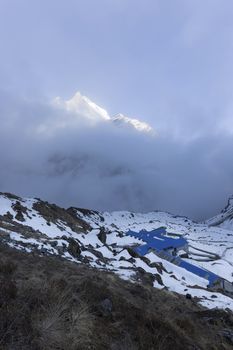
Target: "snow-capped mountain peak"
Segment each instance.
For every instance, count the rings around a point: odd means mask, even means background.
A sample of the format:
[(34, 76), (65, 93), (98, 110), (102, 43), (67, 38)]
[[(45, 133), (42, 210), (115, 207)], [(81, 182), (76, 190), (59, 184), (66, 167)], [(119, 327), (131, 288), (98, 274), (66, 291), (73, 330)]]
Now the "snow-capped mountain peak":
[(61, 97), (57, 97), (53, 100), (53, 104), (58, 107), (62, 108), (69, 112), (72, 112), (76, 114), (81, 115), (89, 119), (103, 120), (107, 120), (111, 119), (107, 111), (96, 104), (87, 97), (80, 94), (82, 93), (78, 92), (72, 97), (73, 98), (67, 100), (63, 100)]
[(62, 109), (70, 113), (72, 113), (80, 117), (85, 118), (95, 124), (102, 121), (112, 123), (117, 126), (126, 127), (124, 126), (130, 127), (139, 132), (152, 133), (154, 132), (153, 128), (149, 124), (144, 122), (137, 119), (128, 117), (122, 114), (118, 114), (112, 118), (106, 110), (95, 103), (88, 98), (89, 97), (84, 96), (78, 91), (71, 99), (65, 100), (60, 97), (56, 97), (52, 102), (53, 106), (56, 108)]
[(116, 116), (111, 119), (114, 123), (120, 126), (124, 126), (126, 125), (134, 128), (139, 131), (144, 132), (149, 132), (147, 133), (153, 132), (153, 128), (148, 124), (137, 119), (127, 117), (122, 114), (117, 114)]

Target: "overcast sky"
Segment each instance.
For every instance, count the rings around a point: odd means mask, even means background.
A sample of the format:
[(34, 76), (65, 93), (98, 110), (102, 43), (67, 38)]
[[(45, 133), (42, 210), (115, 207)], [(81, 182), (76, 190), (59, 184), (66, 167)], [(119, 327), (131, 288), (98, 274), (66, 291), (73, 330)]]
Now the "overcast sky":
[[(233, 164), (232, 160), (233, 138), (233, 0), (19, 0), (0, 0), (0, 191), (7, 191), (29, 196), (38, 196), (65, 206), (74, 205), (106, 210), (123, 209), (144, 211), (160, 209), (191, 216), (196, 219), (207, 217), (219, 211), (233, 191)], [(63, 101), (69, 100), (78, 90), (113, 116), (118, 113), (147, 122), (156, 130), (156, 135), (151, 136), (133, 130), (118, 128), (99, 121), (93, 124), (81, 108), (72, 113), (57, 107), (51, 102), (59, 95)]]

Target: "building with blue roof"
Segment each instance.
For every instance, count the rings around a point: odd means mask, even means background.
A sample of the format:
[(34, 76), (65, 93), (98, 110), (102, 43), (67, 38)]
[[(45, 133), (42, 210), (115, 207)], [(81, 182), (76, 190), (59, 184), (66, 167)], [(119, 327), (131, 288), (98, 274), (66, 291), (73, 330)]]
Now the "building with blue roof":
[(185, 269), (190, 272), (209, 281), (209, 287), (213, 287), (218, 286), (225, 290), (226, 290), (226, 286), (229, 292), (233, 292), (233, 287), (231, 283), (227, 281), (215, 274), (201, 267), (196, 266), (180, 258), (177, 254), (180, 250), (184, 251), (188, 254), (188, 243), (186, 239), (182, 236), (178, 236), (178, 238), (173, 238), (167, 234), (165, 226), (160, 228), (153, 230), (149, 232), (145, 230), (139, 232), (135, 232), (130, 229), (126, 234), (138, 239), (143, 243), (135, 247), (134, 246), (134, 251), (139, 254), (143, 256), (151, 252), (153, 252), (161, 258), (166, 260), (180, 267)]
[(175, 256), (178, 251), (182, 250), (188, 252), (188, 241), (181, 236), (177, 238), (173, 238), (167, 235), (166, 228), (161, 226), (160, 228), (150, 231), (150, 232), (143, 230), (139, 232), (135, 232), (130, 230), (126, 234), (141, 240), (142, 240), (143, 244), (135, 248), (136, 252), (141, 255), (145, 255), (151, 251), (157, 251), (155, 252), (164, 251), (170, 253)]

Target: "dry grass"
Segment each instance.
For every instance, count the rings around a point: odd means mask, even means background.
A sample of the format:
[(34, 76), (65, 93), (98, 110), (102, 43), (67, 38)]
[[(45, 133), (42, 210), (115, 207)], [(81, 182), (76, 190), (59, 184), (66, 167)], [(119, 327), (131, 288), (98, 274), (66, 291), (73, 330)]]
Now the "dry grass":
[[(115, 275), (66, 262), (56, 257), (52, 258), (45, 257), (41, 258), (13, 250), (0, 245), (0, 350), (155, 350), (195, 350), (223, 350), (232, 349), (232, 345), (218, 335), (219, 330), (233, 327), (233, 319), (231, 314), (214, 311), (208, 311), (208, 318), (206, 312), (190, 300), (148, 287), (144, 287), (138, 284), (132, 284), (121, 280)], [(106, 311), (103, 307), (103, 301), (107, 298), (112, 302), (112, 309)], [(208, 319), (212, 320), (210, 325)]]
[(46, 350), (53, 349), (65, 349), (68, 343), (70, 350), (76, 349), (82, 346), (87, 348), (90, 343), (93, 326), (93, 318), (88, 307), (84, 302), (77, 300), (75, 304), (73, 302), (70, 298), (71, 292), (67, 292), (57, 295), (57, 291), (54, 294), (54, 299), (50, 301), (47, 305), (42, 307), (35, 315), (32, 324), (36, 334), (37, 334), (37, 340), (39, 347)]

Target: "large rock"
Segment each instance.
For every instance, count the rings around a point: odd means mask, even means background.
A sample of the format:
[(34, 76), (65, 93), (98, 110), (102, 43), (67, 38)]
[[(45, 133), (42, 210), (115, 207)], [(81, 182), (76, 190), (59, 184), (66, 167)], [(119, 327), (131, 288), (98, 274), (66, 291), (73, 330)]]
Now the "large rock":
[(74, 257), (77, 258), (79, 257), (81, 253), (81, 249), (78, 242), (74, 239), (73, 238), (69, 238), (68, 240), (69, 244), (67, 249), (70, 254)]
[(107, 236), (106, 231), (104, 227), (101, 227), (99, 232), (97, 236), (102, 243), (105, 244), (106, 244), (106, 238)]

